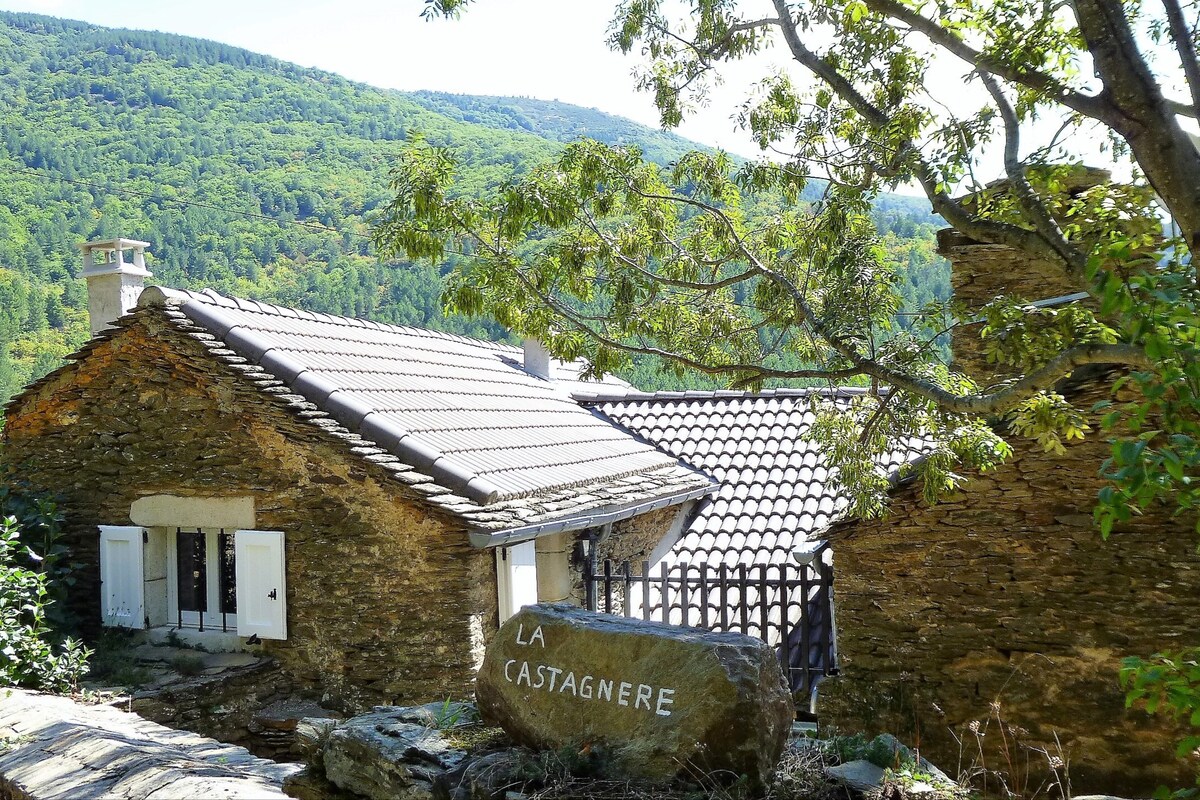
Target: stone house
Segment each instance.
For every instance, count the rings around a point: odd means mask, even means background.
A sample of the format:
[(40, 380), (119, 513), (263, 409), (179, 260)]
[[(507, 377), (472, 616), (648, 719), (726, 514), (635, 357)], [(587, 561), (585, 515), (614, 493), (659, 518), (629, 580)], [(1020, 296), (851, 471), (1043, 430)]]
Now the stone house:
[(278, 661), (285, 679), (344, 711), (469, 693), (484, 646), (501, 621), (526, 602), (566, 599), (577, 581), (572, 556), (585, 532), (605, 529), (605, 553), (641, 558), (677, 535), (688, 507), (714, 488), (711, 479), (578, 404), (599, 387), (579, 380), (579, 365), (554, 363), (536, 342), (517, 348), (440, 333), (314, 313), (205, 293), (142, 287), (144, 243), (119, 240), (84, 245), (94, 337), (66, 365), (15, 396), (5, 409), (0, 479), (59, 496), (69, 545), (85, 567), (73, 596), (85, 619), (161, 637), (178, 636), (213, 649), (255, 647)]
[[(979, 754), (979, 740), (968, 730), (972, 721), (986, 721), (996, 707), (1005, 724), (1024, 728), (1023, 738), (1056, 754), (1059, 742), (1069, 759), (1073, 790), (1148, 795), (1160, 784), (1180, 786), (1195, 778), (1172, 755), (1177, 734), (1163, 719), (1126, 709), (1118, 678), (1121, 658), (1196, 645), (1196, 622), (1200, 617), (1200, 556), (1196, 552), (1195, 521), (1160, 507), (1117, 527), (1105, 542), (1093, 522), (1101, 464), (1110, 452), (1094, 413), (1086, 439), (1067, 443), (1063, 455), (1045, 452), (1034, 443), (1009, 436), (1015, 456), (1000, 468), (969, 479), (955, 495), (931, 507), (911, 481), (897, 484), (886, 519), (840, 521), (824, 534), (835, 552), (840, 676), (823, 684), (817, 708), (822, 720), (844, 729), (895, 733), (920, 744), (923, 754), (947, 770), (969, 765)], [(1079, 296), (1049, 265), (1034, 263), (1007, 248), (973, 241), (947, 229), (939, 235), (939, 249), (951, 262), (955, 297), (975, 309), (1001, 294), (1061, 304)], [(977, 329), (956, 329), (951, 343), (957, 365), (984, 385), (1004, 376), (981, 355)], [(1113, 375), (1095, 369), (1077, 373), (1058, 387), (1079, 409), (1108, 398)], [(1000, 724), (993, 718), (982, 741), (989, 764), (1002, 763)], [(1035, 766), (1045, 767), (1045, 756), (1032, 755)]]

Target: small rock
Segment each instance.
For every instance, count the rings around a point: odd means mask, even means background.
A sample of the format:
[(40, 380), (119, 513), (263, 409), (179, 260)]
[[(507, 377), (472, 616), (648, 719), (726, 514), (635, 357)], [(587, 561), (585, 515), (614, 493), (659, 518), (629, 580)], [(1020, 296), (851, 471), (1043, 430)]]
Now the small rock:
[(518, 767), (517, 759), (512, 751), (501, 751), (487, 754), (466, 763), (458, 771), (446, 775), (440, 785), (451, 800), (492, 800), (502, 795), (506, 787), (515, 784), (514, 774)]
[(326, 717), (307, 717), (298, 721), (295, 733), (295, 744), (298, 751), (308, 763), (318, 768), (323, 767), (323, 750), (329, 736), (340, 721)]
[(825, 773), (832, 780), (842, 784), (851, 789), (862, 792), (879, 789), (883, 783), (884, 769), (866, 760), (856, 760), (839, 765), (826, 768)]

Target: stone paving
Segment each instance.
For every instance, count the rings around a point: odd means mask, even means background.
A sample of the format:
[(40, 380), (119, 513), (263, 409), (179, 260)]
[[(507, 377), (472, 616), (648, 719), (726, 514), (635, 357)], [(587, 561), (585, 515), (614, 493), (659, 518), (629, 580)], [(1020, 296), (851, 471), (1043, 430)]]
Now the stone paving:
[(288, 796), (280, 788), (285, 778), (300, 770), (297, 764), (280, 764), (253, 756), (246, 750), (187, 732), (174, 730), (107, 706), (78, 704), (67, 698), (15, 690), (0, 690), (0, 795), (20, 800), (75, 800), (85, 798), (112, 798), (116, 800), (179, 800), (202, 797), (217, 800), (282, 800)]

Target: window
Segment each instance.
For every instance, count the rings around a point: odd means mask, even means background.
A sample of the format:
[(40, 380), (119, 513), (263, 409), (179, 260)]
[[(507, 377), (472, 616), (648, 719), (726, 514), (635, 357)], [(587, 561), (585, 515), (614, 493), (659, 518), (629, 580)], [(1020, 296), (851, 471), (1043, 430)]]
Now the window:
[(131, 628), (172, 627), (233, 632), (244, 637), (256, 635), (264, 639), (286, 639), (286, 594), (283, 532), (271, 531), (119, 526), (100, 526), (101, 613), (105, 625)]
[(235, 534), (222, 530), (177, 528), (168, 538), (167, 601), (169, 619), (173, 619), (177, 627), (237, 631), (236, 574)]

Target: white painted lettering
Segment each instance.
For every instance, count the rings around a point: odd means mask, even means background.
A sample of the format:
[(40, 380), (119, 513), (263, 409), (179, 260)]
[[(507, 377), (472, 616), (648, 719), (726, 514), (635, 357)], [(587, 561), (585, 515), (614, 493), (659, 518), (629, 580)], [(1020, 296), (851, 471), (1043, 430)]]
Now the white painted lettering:
[(530, 644), (522, 639), (523, 629), (523, 624), (519, 624), (518, 630), (516, 636), (516, 644), (524, 646)]
[(669, 710), (664, 710), (664, 706), (669, 705), (673, 705), (673, 701), (674, 689), (660, 688), (658, 695), (656, 710), (656, 714), (660, 716), (670, 716), (672, 712)]
[[(567, 694), (580, 699), (606, 702), (664, 717), (672, 717), (676, 690), (647, 684), (610, 679), (564, 668), (513, 658), (503, 662), (502, 672), (506, 682), (550, 693)], [(518, 626), (518, 638), (526, 647), (536, 641), (544, 645), (544, 634), (540, 625), (527, 636), (522, 627)]]
[(645, 684), (638, 684), (634, 707), (636, 710), (644, 702), (646, 710), (651, 710), (650, 700), (652, 693), (652, 687)]

